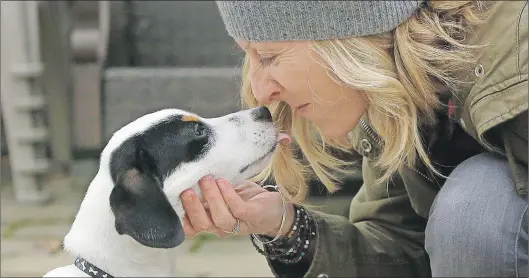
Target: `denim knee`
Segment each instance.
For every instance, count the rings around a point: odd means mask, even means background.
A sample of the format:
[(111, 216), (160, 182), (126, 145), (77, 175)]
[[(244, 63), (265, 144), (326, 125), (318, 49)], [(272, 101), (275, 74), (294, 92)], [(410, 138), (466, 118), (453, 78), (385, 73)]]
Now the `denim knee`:
[(453, 171), (435, 199), (431, 209), (425, 236), (425, 247), (430, 257), (432, 272), (434, 277), (445, 276), (465, 276), (512, 277), (523, 276), (527, 277), (527, 224), (526, 219), (527, 201), (516, 194), (514, 182), (511, 177), (507, 161), (497, 156), (490, 154), (480, 154), (463, 162)]

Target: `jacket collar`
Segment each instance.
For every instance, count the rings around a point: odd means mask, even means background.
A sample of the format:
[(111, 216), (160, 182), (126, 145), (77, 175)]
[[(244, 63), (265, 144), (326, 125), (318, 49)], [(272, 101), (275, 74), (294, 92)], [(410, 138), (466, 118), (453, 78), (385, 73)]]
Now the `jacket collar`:
[(382, 145), (382, 140), (370, 125), (365, 114), (360, 118), (359, 124), (352, 130), (353, 141), (354, 143), (353, 147), (358, 153), (364, 157), (371, 159), (375, 158), (380, 152)]

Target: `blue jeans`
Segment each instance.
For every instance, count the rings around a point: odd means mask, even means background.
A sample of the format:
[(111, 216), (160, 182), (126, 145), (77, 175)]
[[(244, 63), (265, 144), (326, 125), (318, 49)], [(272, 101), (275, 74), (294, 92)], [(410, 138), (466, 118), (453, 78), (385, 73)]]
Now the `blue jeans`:
[(434, 201), (426, 229), (425, 246), (430, 258), (433, 277), (465, 276), (480, 277), (528, 277), (528, 243), (527, 200), (516, 194), (514, 183), (506, 160), (492, 154), (480, 154), (465, 161), (454, 170)]

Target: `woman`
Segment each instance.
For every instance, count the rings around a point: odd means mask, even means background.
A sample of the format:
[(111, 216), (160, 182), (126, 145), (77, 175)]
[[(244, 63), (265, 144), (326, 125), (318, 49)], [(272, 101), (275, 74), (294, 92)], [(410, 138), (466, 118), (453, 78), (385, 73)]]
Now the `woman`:
[[(261, 182), (272, 177), (280, 192), (271, 192), (250, 182), (235, 189), (224, 180), (206, 177), (200, 181), (204, 203), (190, 189), (181, 195), (187, 215), (184, 224), (186, 235), (192, 237), (200, 232), (211, 232), (223, 237), (231, 233), (250, 234), (255, 247), (266, 257), (276, 276), (349, 276), (527, 276), (527, 100), (527, 2), (420, 1), (218, 1), (217, 5), (228, 32), (245, 52), (242, 95), (244, 102), (250, 107), (262, 105), (269, 107), (278, 126), (292, 137), (310, 166), (310, 172), (293, 152), (293, 145), (282, 144), (268, 169), (255, 179)], [(352, 162), (331, 155), (333, 150), (346, 151), (352, 150), (363, 156), (362, 169), (364, 184), (351, 203), (349, 219), (320, 212), (303, 206), (302, 200), (307, 191), (306, 178), (312, 172), (332, 191), (339, 185), (340, 177), (353, 171)], [(289, 197), (283, 211), (282, 195)]]

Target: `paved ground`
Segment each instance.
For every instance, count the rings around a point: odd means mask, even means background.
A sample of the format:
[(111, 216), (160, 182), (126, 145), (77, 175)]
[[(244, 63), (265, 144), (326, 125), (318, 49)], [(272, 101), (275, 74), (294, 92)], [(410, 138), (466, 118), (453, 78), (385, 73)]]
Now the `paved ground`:
[[(1, 187), (1, 277), (38, 277), (55, 267), (71, 263), (74, 259), (60, 249), (60, 241), (67, 232), (85, 191), (87, 180), (96, 171), (94, 163), (88, 162), (76, 164), (72, 177), (55, 177), (48, 182), (47, 186), (56, 198), (50, 204), (42, 206), (34, 206), (22, 205), (14, 201), (12, 188), (10, 182), (3, 177)], [(185, 242), (179, 249), (179, 253), (175, 262), (178, 269), (177, 276), (196, 277), (271, 277), (272, 275), (264, 258), (256, 252), (247, 237), (235, 237), (225, 240), (210, 238)], [(3, 166), (3, 173), (8, 169)]]
[[(93, 164), (76, 165), (82, 174), (71, 177), (58, 177), (51, 179), (48, 185), (56, 198), (52, 203), (42, 206), (34, 206), (22, 205), (14, 201), (11, 184), (3, 178), (1, 189), (1, 277), (38, 277), (55, 267), (71, 263), (73, 258), (60, 249), (60, 241), (67, 232), (85, 191), (86, 173), (95, 171)], [(175, 262), (178, 269), (177, 276), (186, 277), (219, 277), (223, 276), (268, 277), (272, 275), (263, 257), (256, 252), (246, 237), (239, 237), (223, 240), (210, 238), (186, 241), (179, 249), (178, 256)]]

